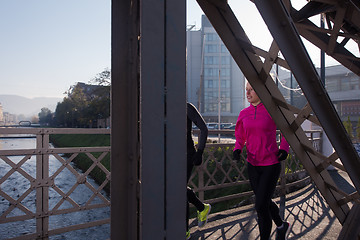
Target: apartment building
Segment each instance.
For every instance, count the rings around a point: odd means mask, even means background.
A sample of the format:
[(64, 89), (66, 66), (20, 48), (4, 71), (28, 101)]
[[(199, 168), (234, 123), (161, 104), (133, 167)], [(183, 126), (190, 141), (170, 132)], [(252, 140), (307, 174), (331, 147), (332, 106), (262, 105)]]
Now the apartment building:
[(203, 14), (202, 21), (201, 30), (193, 30), (190, 26), (187, 31), (187, 100), (197, 106), (207, 123), (208, 122), (231, 122), (235, 123), (239, 113), (247, 104), (245, 97), (245, 80), (244, 76), (207, 18)]
[[(187, 100), (197, 106), (207, 123), (208, 122), (230, 122), (235, 123), (239, 113), (242, 109), (248, 106), (245, 94), (245, 87), (246, 79), (223, 43), (205, 15), (203, 15), (202, 20), (201, 29), (194, 30), (194, 26), (188, 26), (187, 33)], [(325, 87), (341, 119), (345, 121), (349, 115), (352, 122), (357, 122), (360, 116), (360, 78), (356, 75), (341, 65), (325, 67)], [(307, 102), (306, 98), (291, 72), (283, 68), (274, 66), (270, 73), (288, 103), (296, 107), (300, 108), (304, 107)], [(321, 69), (317, 69), (319, 73)]]
[[(360, 77), (349, 70), (342, 65), (333, 65), (325, 68), (325, 88), (338, 114), (342, 121), (346, 121), (349, 117), (354, 124), (359, 120), (360, 116)], [(294, 77), (288, 72), (287, 74), (280, 76), (280, 81), (283, 86), (279, 86), (280, 89), (289, 103), (301, 109), (307, 103), (306, 99), (296, 81)], [(320, 76), (320, 68), (317, 69)]]
[(327, 67), (325, 71), (326, 75), (325, 80), (325, 86), (328, 93), (340, 117), (344, 122), (348, 116), (353, 123), (357, 122), (360, 117), (360, 77), (341, 65), (337, 65), (335, 66)]

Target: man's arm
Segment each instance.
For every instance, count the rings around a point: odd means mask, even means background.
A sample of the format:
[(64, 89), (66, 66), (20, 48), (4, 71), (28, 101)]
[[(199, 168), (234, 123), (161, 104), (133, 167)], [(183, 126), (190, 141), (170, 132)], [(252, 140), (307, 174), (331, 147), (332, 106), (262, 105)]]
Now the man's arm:
[(200, 136), (198, 144), (198, 149), (204, 150), (205, 147), (208, 134), (208, 129), (204, 120), (200, 113), (198, 111), (193, 104), (189, 103), (187, 105), (187, 115), (192, 122), (200, 129)]

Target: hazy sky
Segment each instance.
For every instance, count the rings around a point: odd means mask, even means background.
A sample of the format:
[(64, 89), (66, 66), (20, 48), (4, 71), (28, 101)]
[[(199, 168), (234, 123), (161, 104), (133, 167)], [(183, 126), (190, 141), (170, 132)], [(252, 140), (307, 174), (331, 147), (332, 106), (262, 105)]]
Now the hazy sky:
[(64, 93), (69, 87), (77, 82), (87, 82), (98, 73), (106, 68), (110, 68), (110, 0), (0, 0), (0, 32), (1, 36), (0, 47), (0, 94), (14, 94), (29, 97), (64, 97)]
[[(0, 94), (13, 94), (28, 97), (64, 97), (64, 93), (70, 86), (80, 82), (86, 83), (98, 73), (111, 66), (110, 62), (111, 4), (111, 0), (0, 0)], [(272, 40), (265, 25), (253, 3), (248, 0), (229, 0), (229, 3), (253, 44), (264, 49), (268, 49)], [(197, 29), (200, 29), (202, 11), (195, 0), (187, 0), (187, 24), (195, 24)], [(320, 54), (318, 49), (313, 47), (315, 66)]]

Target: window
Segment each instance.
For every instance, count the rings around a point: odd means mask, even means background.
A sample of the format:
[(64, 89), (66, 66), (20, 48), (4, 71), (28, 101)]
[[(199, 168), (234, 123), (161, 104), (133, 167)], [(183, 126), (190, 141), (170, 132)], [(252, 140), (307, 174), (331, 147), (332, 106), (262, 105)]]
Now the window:
[(224, 65), (230, 65), (230, 56), (222, 56), (221, 59), (221, 64)]
[(207, 65), (214, 65), (216, 64), (217, 66), (218, 62), (218, 57), (216, 56), (205, 56), (204, 59), (204, 64)]
[(204, 76), (208, 77), (211, 76), (216, 76), (218, 75), (217, 71), (219, 70), (215, 68), (205, 68), (204, 71)]
[(217, 45), (215, 44), (206, 44), (205, 47), (205, 53), (216, 53), (218, 48), (217, 49)]
[(221, 71), (221, 76), (224, 76), (222, 77), (226, 76), (230, 76), (230, 68), (222, 68)]
[(224, 53), (228, 53), (228, 49), (224, 46), (226, 45), (221, 44), (221, 52)]
[(221, 112), (230, 112), (230, 104), (225, 102), (226, 103), (221, 103)]
[(353, 90), (359, 90), (360, 82), (360, 78), (358, 77), (354, 77), (356, 78), (351, 78), (350, 83), (350, 89)]
[(217, 34), (215, 33), (206, 33), (205, 38), (206, 41), (210, 42), (214, 41), (218, 41), (219, 38)]
[(228, 79), (222, 79), (221, 82), (221, 87), (222, 89), (226, 88), (230, 88), (230, 80)]
[(338, 86), (338, 80), (333, 78), (330, 78), (325, 80), (326, 89), (328, 92), (332, 92), (339, 91)]
[(348, 78), (342, 78), (341, 81), (341, 91), (345, 91), (350, 90), (350, 86), (349, 82), (350, 84), (350, 79)]

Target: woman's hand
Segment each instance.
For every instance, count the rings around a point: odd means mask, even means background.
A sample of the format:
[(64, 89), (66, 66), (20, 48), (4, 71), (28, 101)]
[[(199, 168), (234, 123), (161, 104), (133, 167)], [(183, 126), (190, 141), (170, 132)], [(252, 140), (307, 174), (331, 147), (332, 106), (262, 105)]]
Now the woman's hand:
[(278, 160), (281, 161), (285, 160), (287, 158), (288, 154), (285, 150), (281, 149), (280, 149), (277, 155), (278, 156)]
[(233, 159), (239, 161), (240, 159), (241, 150), (239, 149), (237, 149), (233, 151)]

